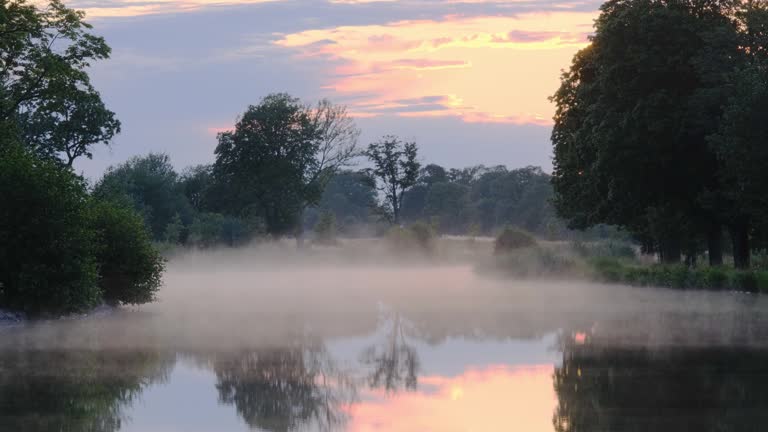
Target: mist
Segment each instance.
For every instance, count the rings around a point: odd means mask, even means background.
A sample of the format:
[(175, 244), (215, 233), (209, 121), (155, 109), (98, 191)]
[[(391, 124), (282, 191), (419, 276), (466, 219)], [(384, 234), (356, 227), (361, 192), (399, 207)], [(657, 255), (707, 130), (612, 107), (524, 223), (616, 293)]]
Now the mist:
[(397, 314), (415, 325), (419, 337), (434, 344), (449, 338), (531, 339), (558, 332), (585, 333), (617, 344), (644, 346), (766, 346), (767, 299), (746, 293), (690, 291), (632, 287), (567, 280), (515, 279), (494, 277), (479, 271), (471, 260), (461, 260), (455, 256), (439, 258), (391, 252), (385, 249), (352, 247), (299, 250), (284, 242), (243, 248), (185, 252), (170, 259), (157, 302), (141, 307), (126, 307), (58, 320), (33, 322), (2, 328), (1, 349), (157, 349), (173, 351), (219, 350), (280, 346), (308, 338), (333, 339), (374, 332), (385, 314)]

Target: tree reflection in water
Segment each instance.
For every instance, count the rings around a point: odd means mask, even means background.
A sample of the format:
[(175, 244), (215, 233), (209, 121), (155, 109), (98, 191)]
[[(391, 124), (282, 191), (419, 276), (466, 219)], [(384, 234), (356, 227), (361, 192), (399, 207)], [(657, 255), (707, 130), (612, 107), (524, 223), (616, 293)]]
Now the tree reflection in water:
[(768, 352), (764, 349), (732, 348), (644, 348), (604, 345), (588, 337), (578, 337), (565, 340), (562, 366), (556, 368), (554, 375), (554, 387), (559, 401), (553, 421), (557, 432), (598, 432), (655, 431), (659, 432), (700, 431), (724, 432), (737, 431), (764, 431), (768, 419)]
[(361, 361), (365, 364), (373, 367), (368, 379), (369, 385), (373, 388), (382, 388), (388, 392), (395, 392), (403, 388), (407, 390), (416, 390), (418, 382), (417, 377), (420, 365), (418, 354), (414, 346), (409, 344), (406, 335), (406, 323), (399, 313), (394, 313), (391, 326), (383, 345), (379, 346), (374, 345), (368, 348), (362, 353)]
[(353, 380), (344, 372), (339, 369), (321, 344), (317, 343), (309, 346), (298, 345), (287, 347), (259, 349), (216, 355), (212, 365), (217, 378), (217, 388), (221, 402), (234, 405), (238, 413), (250, 427), (276, 432), (307, 429), (318, 430), (337, 430), (346, 420), (346, 409), (355, 399), (356, 395)]
[(2, 350), (0, 354), (0, 431), (18, 431), (28, 432), (45, 431), (110, 432), (119, 430), (124, 420), (123, 412), (148, 385), (167, 376), (173, 358), (152, 352), (97, 351), (84, 350), (72, 351), (42, 351), (28, 350), (20, 351)]

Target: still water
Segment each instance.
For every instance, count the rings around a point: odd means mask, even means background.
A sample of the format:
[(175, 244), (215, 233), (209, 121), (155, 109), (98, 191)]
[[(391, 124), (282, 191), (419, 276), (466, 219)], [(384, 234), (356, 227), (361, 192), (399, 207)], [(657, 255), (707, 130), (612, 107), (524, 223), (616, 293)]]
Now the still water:
[(477, 276), (470, 267), (419, 266), (402, 267), (272, 263), (264, 266), (228, 260), (189, 261), (171, 264), (160, 301), (152, 306), (68, 320), (0, 328), (0, 431), (528, 431), (763, 431), (768, 423), (768, 301), (753, 295), (637, 289), (569, 282), (493, 280)]

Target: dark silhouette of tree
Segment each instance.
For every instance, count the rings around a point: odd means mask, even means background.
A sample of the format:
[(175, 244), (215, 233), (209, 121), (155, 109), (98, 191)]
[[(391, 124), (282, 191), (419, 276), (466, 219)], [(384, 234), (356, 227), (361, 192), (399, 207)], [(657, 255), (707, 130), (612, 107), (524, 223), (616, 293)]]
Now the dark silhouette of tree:
[(335, 172), (347, 165), (357, 154), (357, 142), (359, 131), (343, 106), (337, 106), (323, 100), (315, 107), (310, 107), (285, 93), (266, 95), (258, 105), (252, 106), (239, 118), (234, 130), (219, 134), (213, 173), (214, 179), (219, 185), (219, 191), (228, 195), (220, 201), (223, 209), (238, 215), (257, 213), (263, 217), (268, 233), (278, 236), (294, 231), (300, 239), (303, 225), (301, 221), (304, 208), (318, 203), (326, 184)]
[(391, 219), (394, 224), (399, 225), (401, 221), (401, 209), (403, 198), (403, 194), (417, 183), (420, 165), (417, 159), (418, 148), (415, 142), (404, 142), (393, 136), (389, 135), (383, 137), (381, 141), (370, 144), (365, 153), (374, 166), (369, 172), (379, 181), (378, 189), (384, 193), (385, 200), (391, 212)]
[(23, 0), (3, 1), (0, 5), (0, 78), (0, 122), (6, 130), (16, 130), (23, 143), (31, 147), (38, 155), (64, 158), (63, 162), (70, 167), (76, 158), (83, 156), (91, 157), (91, 146), (98, 143), (108, 143), (114, 135), (120, 131), (120, 123), (104, 105), (99, 94), (92, 86), (86, 70), (92, 61), (109, 58), (110, 50), (103, 38), (93, 35), (89, 24), (84, 21), (84, 12), (66, 8), (60, 0), (52, 0), (42, 9)]

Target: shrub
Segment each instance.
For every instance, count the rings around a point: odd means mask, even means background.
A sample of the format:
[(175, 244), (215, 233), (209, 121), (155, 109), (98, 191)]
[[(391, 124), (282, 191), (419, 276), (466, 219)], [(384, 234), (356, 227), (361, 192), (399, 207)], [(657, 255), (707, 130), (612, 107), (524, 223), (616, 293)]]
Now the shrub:
[(542, 247), (530, 247), (532, 248), (517, 249), (505, 254), (495, 256), (495, 269), (512, 276), (524, 278), (537, 277), (558, 277), (574, 275), (578, 272), (579, 268), (578, 263), (571, 257), (553, 249)]
[(537, 243), (534, 237), (530, 234), (520, 229), (511, 227), (507, 227), (500, 233), (496, 239), (494, 247), (494, 253), (497, 255), (507, 253), (513, 250), (518, 249), (535, 246)]
[(323, 211), (320, 216), (318, 221), (315, 225), (314, 230), (316, 243), (326, 245), (333, 245), (337, 244), (336, 233), (336, 219), (334, 213), (327, 211)]
[(99, 302), (99, 290), (97, 286), (97, 263), (94, 255), (95, 239), (87, 221), (88, 198), (84, 181), (79, 177), (50, 161), (39, 160), (19, 147), (9, 145), (0, 151), (0, 248), (0, 307), (25, 312), (32, 315), (65, 313), (86, 310)]
[(153, 301), (161, 283), (161, 278), (164, 267), (164, 261), (159, 252), (153, 247), (150, 234), (141, 217), (132, 209), (105, 202), (95, 202), (92, 207), (92, 225), (97, 232), (99, 243), (97, 258), (99, 265), (100, 285), (104, 301), (111, 305), (126, 304), (141, 304)]
[(430, 225), (420, 222), (418, 222), (406, 228), (397, 226), (390, 228), (386, 235), (387, 240), (391, 247), (396, 251), (416, 251), (430, 253), (434, 251), (434, 244), (435, 234)]

